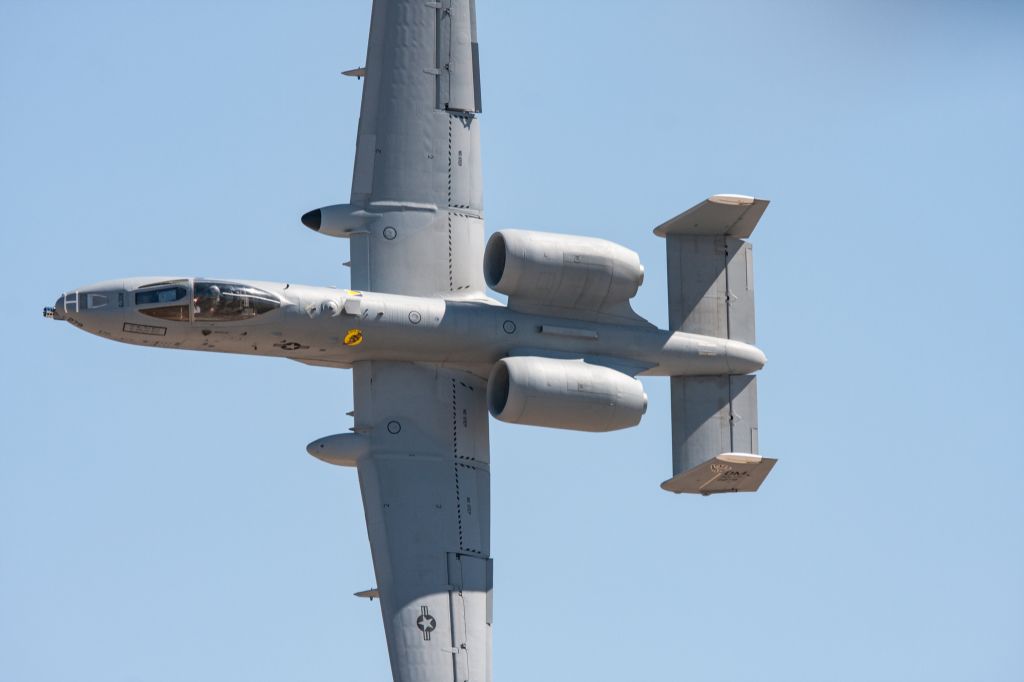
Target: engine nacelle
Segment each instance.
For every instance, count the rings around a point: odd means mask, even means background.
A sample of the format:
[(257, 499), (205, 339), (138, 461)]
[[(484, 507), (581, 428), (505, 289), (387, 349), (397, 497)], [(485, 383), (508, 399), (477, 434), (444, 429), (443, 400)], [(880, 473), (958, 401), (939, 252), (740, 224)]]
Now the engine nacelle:
[(596, 238), (518, 230), (503, 230), (492, 235), (486, 247), (484, 258), (484, 273), (487, 284), (494, 290), (514, 298), (535, 301), (547, 305), (600, 310), (614, 304), (626, 301), (634, 296), (643, 281), (644, 271), (637, 253), (613, 242)]
[(566, 360), (536, 357), (509, 357), (498, 361), (491, 371), (487, 391), (488, 409), (494, 417), (504, 422), (594, 432), (612, 431), (637, 425), (646, 411), (647, 397), (640, 382), (618, 371), (579, 360)]

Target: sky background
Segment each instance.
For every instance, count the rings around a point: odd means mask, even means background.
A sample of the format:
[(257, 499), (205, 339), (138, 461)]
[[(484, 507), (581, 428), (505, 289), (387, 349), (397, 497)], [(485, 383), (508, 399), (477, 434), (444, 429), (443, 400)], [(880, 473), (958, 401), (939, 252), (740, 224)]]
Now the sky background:
[[(671, 472), (668, 381), (645, 380), (652, 405), (639, 428), (599, 436), (491, 423), (495, 577), (494, 672), (498, 680), (1024, 680), (1024, 478), (1021, 257), (1024, 252), (1024, 4), (1013, 2), (563, 2), (478, 0), (483, 88), (482, 136), (487, 230), (514, 227), (603, 236), (639, 251), (648, 273), (634, 306), (655, 323), (667, 324), (663, 243), (650, 229), (715, 192), (752, 194), (773, 200), (755, 235), (758, 341), (770, 359), (759, 380), (761, 449), (780, 461), (758, 494), (704, 498), (668, 495), (657, 487)], [(168, 274), (348, 285), (347, 244), (304, 229), (298, 217), (308, 209), (348, 200), (361, 84), (338, 73), (364, 64), (370, 2), (69, 2), (0, 0), (0, 260), (7, 291), (0, 356), (0, 681), (377, 680), (390, 676), (378, 605), (350, 596), (375, 584), (355, 474), (308, 457), (305, 443), (349, 427), (351, 373), (273, 359), (158, 350), (116, 344), (40, 317), (62, 291), (112, 277)]]

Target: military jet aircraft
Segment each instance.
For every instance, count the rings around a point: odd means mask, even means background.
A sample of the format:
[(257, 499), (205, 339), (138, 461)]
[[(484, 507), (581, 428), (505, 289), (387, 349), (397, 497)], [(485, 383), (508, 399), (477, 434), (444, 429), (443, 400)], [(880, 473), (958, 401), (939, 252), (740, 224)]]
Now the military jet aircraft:
[[(268, 282), (160, 276), (111, 280), (65, 292), (44, 314), (109, 339), (138, 345), (283, 357), (311, 365), (353, 369), (354, 425), (348, 432), (314, 440), (307, 451), (328, 463), (357, 468), (378, 587), (359, 594), (379, 598), (394, 679), (405, 681), (491, 680), (492, 562), (490, 554), (488, 413), (504, 422), (597, 432), (636, 426), (646, 411), (648, 398), (638, 377), (671, 376), (672, 476), (661, 485), (670, 492), (707, 494), (756, 490), (776, 461), (758, 456), (755, 376), (766, 360), (754, 343), (754, 297), (750, 235), (769, 202), (741, 195), (715, 195), (654, 229), (667, 242), (669, 330), (659, 329), (633, 311), (629, 302), (643, 282), (644, 270), (635, 251), (605, 240), (573, 235), (502, 229), (484, 242), (479, 128), (481, 97), (474, 0), (374, 0), (366, 65), (345, 73), (364, 79), (350, 202), (312, 210), (300, 222), (323, 235), (350, 239), (351, 290)], [(506, 306), (488, 296), (487, 287), (508, 297)]]

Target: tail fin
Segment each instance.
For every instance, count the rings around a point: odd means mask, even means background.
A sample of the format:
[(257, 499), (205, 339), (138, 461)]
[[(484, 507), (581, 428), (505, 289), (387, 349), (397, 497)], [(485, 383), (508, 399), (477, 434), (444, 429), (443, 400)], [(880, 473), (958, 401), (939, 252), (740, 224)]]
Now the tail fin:
[[(667, 239), (670, 329), (679, 331), (755, 343), (754, 290), (751, 247), (747, 239), (767, 207), (769, 201), (736, 195), (715, 195), (656, 228), (654, 233)], [(757, 420), (756, 380), (755, 376), (680, 376), (671, 378), (673, 477), (661, 485), (668, 491), (707, 494), (722, 492), (756, 491), (777, 460), (757, 456)]]
[(708, 494), (723, 492), (756, 491), (777, 460), (757, 456), (757, 417), (756, 376), (719, 376), (671, 377), (673, 477), (662, 484), (662, 488), (671, 492)]
[(754, 343), (754, 294), (751, 247), (743, 238), (749, 237), (769, 202), (765, 200), (735, 195), (715, 195), (656, 228), (654, 233), (667, 238), (669, 315), (670, 329)]

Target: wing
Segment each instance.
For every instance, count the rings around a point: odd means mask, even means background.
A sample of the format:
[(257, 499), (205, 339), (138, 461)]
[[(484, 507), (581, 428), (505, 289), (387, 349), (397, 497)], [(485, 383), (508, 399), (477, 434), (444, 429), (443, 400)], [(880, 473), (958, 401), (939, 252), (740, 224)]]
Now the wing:
[(477, 114), (480, 110), (479, 65), (476, 38), (474, 0), (441, 0), (432, 4), (419, 0), (375, 0), (373, 8), (350, 203), (345, 209), (357, 217), (350, 220), (352, 288), (412, 295), (469, 298), (484, 296), (482, 269), (483, 241), (482, 187)]
[[(365, 435), (369, 444), (357, 465), (393, 675), (396, 680), (489, 680), (491, 675), (488, 429), (484, 382), (461, 372), (412, 364), (374, 361), (354, 364), (355, 431)], [(302, 220), (312, 228), (351, 239), (352, 287), (379, 292), (450, 298), (484, 298), (482, 189), (477, 114), (481, 111), (474, 0), (375, 0), (373, 5), (350, 204), (312, 212)]]
[(485, 382), (465, 373), (407, 363), (359, 362), (354, 365), (355, 431), (369, 437), (369, 452), (358, 460), (358, 472), (393, 674), (396, 680), (490, 680), (491, 622), (491, 585), (488, 420)]

